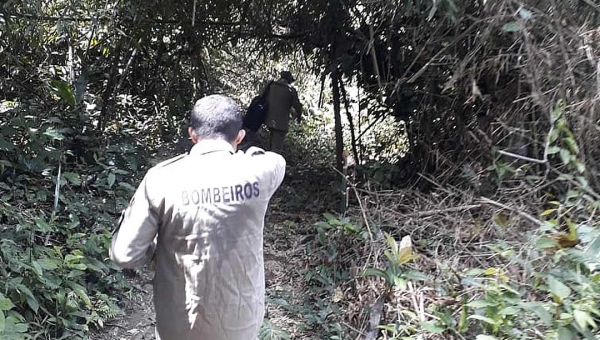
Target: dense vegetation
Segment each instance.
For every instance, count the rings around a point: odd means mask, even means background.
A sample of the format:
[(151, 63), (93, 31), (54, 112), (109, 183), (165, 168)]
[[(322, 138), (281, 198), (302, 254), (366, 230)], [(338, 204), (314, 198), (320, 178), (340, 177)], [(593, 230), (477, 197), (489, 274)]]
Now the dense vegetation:
[[(188, 147), (183, 135), (186, 117), (193, 101), (207, 94), (225, 92), (246, 105), (264, 81), (286, 67), (295, 72), (308, 119), (293, 130), (289, 142), (290, 178), (272, 209), (294, 211), (302, 218), (281, 222), (287, 227), (307, 231), (303, 277), (307, 297), (300, 306), (281, 296), (270, 300), (289, 314), (304, 318), (314, 338), (404, 339), (416, 337), (468, 339), (597, 339), (600, 316), (600, 236), (598, 210), (600, 206), (598, 102), (600, 85), (600, 9), (590, 1), (492, 1), (426, 0), (340, 1), (226, 0), (110, 1), (31, 0), (3, 2), (0, 12), (0, 339), (55, 339), (84, 338), (120, 313), (119, 301), (131, 292), (128, 280), (107, 261), (107, 248), (114, 226), (140, 178), (151, 165)], [(347, 163), (343, 150), (352, 155), (357, 168), (347, 181), (339, 181)], [(289, 338), (287, 331), (273, 331), (267, 321), (262, 338)], [(314, 213), (325, 218), (313, 221)]]

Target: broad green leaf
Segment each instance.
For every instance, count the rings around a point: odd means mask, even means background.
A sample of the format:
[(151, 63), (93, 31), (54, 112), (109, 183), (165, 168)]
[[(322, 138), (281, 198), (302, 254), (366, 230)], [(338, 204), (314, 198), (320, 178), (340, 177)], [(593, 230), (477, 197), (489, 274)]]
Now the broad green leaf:
[(41, 277), (43, 276), (43, 271), (41, 266), (36, 260), (32, 261), (32, 265), (33, 269), (36, 274), (37, 275)]
[(502, 26), (502, 31), (507, 32), (516, 32), (520, 30), (521, 29), (521, 25), (517, 22), (516, 21), (514, 22), (507, 23)]
[(548, 326), (552, 325), (553, 319), (552, 315), (545, 309), (542, 303), (533, 301), (535, 302), (524, 302), (520, 304), (520, 306), (535, 313), (546, 326)]
[(570, 340), (575, 339), (576, 334), (568, 328), (566, 327), (560, 327), (557, 332), (557, 340)]
[(10, 299), (6, 298), (4, 295), (0, 294), (0, 311), (5, 311), (10, 310), (15, 307), (15, 306)]
[(89, 297), (84, 287), (78, 284), (73, 282), (68, 282), (69, 285), (80, 299), (81, 299), (88, 308), (91, 308), (91, 302)]
[(421, 329), (425, 331), (430, 333), (437, 334), (444, 332), (447, 328), (443, 325), (442, 325), (436, 321), (429, 321), (421, 323)]
[(333, 215), (330, 213), (324, 213), (323, 216), (328, 222), (330, 222), (334, 220), (337, 220), (337, 218)]
[(600, 262), (600, 235), (599, 235), (591, 242), (590, 242), (584, 252), (587, 257), (593, 259), (594, 259)]
[(571, 292), (571, 289), (567, 286), (552, 276), (548, 276), (547, 281), (549, 287), (552, 294), (557, 298), (558, 302), (562, 303), (563, 300), (570, 296)]
[(64, 172), (63, 175), (63, 177), (69, 181), (72, 184), (76, 186), (78, 186), (82, 183), (80, 175), (72, 172)]
[(107, 181), (108, 182), (108, 186), (111, 187), (113, 186), (116, 180), (116, 178), (115, 174), (111, 172), (112, 173), (109, 173)]
[(61, 80), (54, 80), (52, 83), (53, 86), (57, 95), (68, 104), (73, 107), (77, 106), (76, 105), (76, 101), (74, 93), (72, 87), (67, 83)]
[(553, 248), (557, 247), (557, 244), (555, 240), (551, 238), (547, 237), (541, 237), (536, 243), (536, 247), (539, 249), (544, 249)]
[(17, 333), (25, 333), (27, 332), (29, 327), (28, 324), (22, 323), (18, 323), (14, 325), (13, 331)]
[(520, 311), (520, 309), (516, 307), (510, 306), (503, 308), (500, 312), (501, 315), (515, 315), (519, 313)]
[(59, 263), (57, 260), (53, 260), (49, 258), (44, 258), (46, 259), (41, 259), (37, 260), (37, 262), (41, 267), (42, 269), (47, 270), (53, 270), (57, 268)]
[(6, 324), (6, 321), (5, 316), (3, 310), (0, 310), (0, 334), (4, 332)]
[(394, 285), (400, 289), (401, 291), (405, 291), (407, 288), (407, 283), (405, 279), (397, 276), (395, 276), (394, 279)]
[(16, 286), (18, 290), (25, 295), (28, 306), (37, 314), (37, 313), (39, 309), (39, 303), (31, 291), (27, 287), (22, 284), (20, 284)]
[(492, 325), (496, 325), (498, 322), (488, 317), (487, 317), (480, 315), (472, 315), (467, 318), (469, 319), (473, 319), (482, 321)]
[(570, 163), (571, 157), (571, 153), (566, 149), (561, 149), (559, 153), (561, 159), (564, 165), (566, 165)]
[(124, 182), (119, 182), (118, 185), (124, 188), (129, 191), (133, 192), (137, 191), (136, 190), (133, 186), (128, 183)]
[(574, 310), (573, 313), (574, 318), (577, 323), (581, 328), (586, 329), (590, 326), (594, 329), (596, 329), (596, 323), (588, 312), (580, 310)]
[(561, 148), (557, 146), (550, 146), (549, 148), (548, 146), (547, 153), (548, 155), (552, 155), (557, 153), (560, 152)]

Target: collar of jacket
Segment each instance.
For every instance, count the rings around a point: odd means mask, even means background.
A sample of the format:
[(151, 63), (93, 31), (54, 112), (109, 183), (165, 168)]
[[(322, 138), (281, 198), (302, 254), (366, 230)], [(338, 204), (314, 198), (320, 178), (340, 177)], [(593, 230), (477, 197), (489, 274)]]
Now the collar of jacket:
[(193, 146), (189, 154), (192, 155), (202, 155), (214, 152), (223, 151), (227, 151), (233, 154), (235, 151), (231, 144), (224, 140), (201, 140), (197, 144)]

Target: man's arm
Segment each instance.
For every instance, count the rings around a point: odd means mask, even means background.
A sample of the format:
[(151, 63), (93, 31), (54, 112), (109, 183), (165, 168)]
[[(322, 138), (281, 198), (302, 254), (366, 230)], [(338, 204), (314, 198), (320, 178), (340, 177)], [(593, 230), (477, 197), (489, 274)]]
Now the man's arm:
[(141, 266), (148, 262), (152, 258), (155, 247), (154, 240), (158, 232), (159, 224), (159, 218), (157, 214), (154, 210), (148, 197), (147, 186), (147, 181), (148, 175), (146, 175), (136, 191), (128, 207), (123, 213), (119, 225), (113, 235), (112, 241), (109, 254), (112, 261), (121, 268), (132, 268)]
[(297, 92), (293, 87), (292, 89), (292, 107), (293, 107), (296, 114), (296, 119), (300, 122), (302, 118), (303, 109)]
[(272, 195), (279, 187), (283, 181), (284, 177), (285, 177), (286, 163), (285, 159), (280, 155), (276, 153), (268, 151), (255, 147), (250, 147), (247, 151), (247, 153), (254, 157), (261, 157), (265, 160), (264, 163), (261, 159), (261, 165), (268, 165), (266, 171), (270, 172), (270, 195)]

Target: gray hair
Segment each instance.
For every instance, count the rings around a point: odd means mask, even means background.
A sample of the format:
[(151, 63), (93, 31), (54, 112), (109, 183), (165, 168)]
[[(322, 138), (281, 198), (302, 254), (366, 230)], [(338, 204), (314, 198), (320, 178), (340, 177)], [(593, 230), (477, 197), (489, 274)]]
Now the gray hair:
[(232, 99), (223, 95), (211, 95), (198, 100), (195, 104), (192, 110), (191, 116), (190, 125), (199, 137), (201, 139), (224, 139), (230, 142), (234, 141), (242, 127), (242, 113), (238, 104)]

